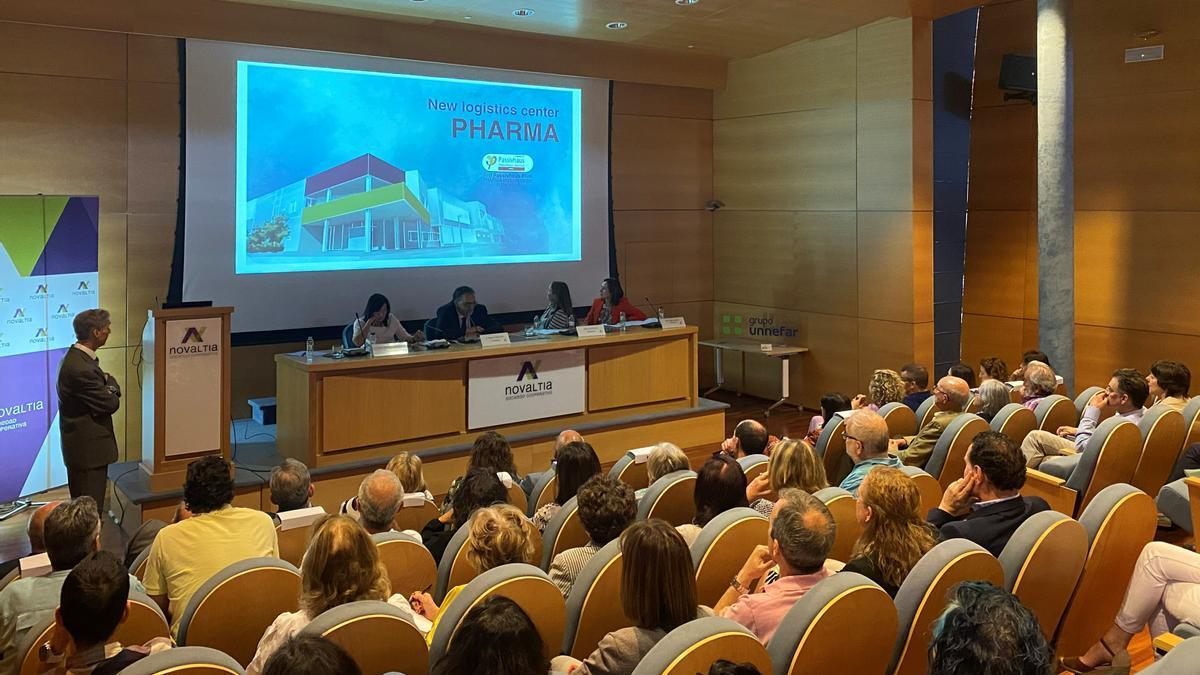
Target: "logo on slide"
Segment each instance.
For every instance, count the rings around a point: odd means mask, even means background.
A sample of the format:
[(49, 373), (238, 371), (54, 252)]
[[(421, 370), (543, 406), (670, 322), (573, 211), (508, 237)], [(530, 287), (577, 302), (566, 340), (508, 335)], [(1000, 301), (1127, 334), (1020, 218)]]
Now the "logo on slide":
[(23, 308), (17, 308), (13, 316), (14, 320), (15, 319), (25, 318), (25, 313)]
[(206, 329), (206, 327), (196, 327), (194, 326), (187, 329), (180, 344), (186, 344), (190, 342), (203, 343), (204, 341), (202, 336)]
[(48, 293), (48, 284), (39, 284), (35, 291), (35, 295), (43, 295)]
[(530, 361), (524, 362), (517, 377), (516, 382), (522, 382), (528, 373), (530, 379), (537, 380), (538, 378), (537, 368), (540, 367), (540, 360), (536, 362)]
[(35, 338), (43, 338), (47, 337), (47, 330), (44, 328), (39, 328), (35, 334)]
[(66, 318), (69, 314), (69, 308), (67, 304), (60, 304), (60, 305), (54, 315), (54, 318)]
[(83, 291), (89, 290), (89, 285), (87, 281), (80, 281), (78, 286), (76, 290), (85, 290)]
[(482, 159), (482, 166), (486, 171), (500, 173), (529, 173), (533, 168), (533, 159), (530, 155), (518, 154), (485, 154)]

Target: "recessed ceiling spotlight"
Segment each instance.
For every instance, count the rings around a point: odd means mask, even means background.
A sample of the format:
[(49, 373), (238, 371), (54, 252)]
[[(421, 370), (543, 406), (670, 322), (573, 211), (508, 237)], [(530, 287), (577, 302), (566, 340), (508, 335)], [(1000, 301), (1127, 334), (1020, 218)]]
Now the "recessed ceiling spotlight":
[(530, 8), (521, 8), (513, 11), (512, 14), (517, 17), (530, 17), (534, 15), (535, 11)]
[(692, 49), (696, 46), (694, 44), (690, 44), (686, 46), (688, 49)]
[(698, 4), (699, 0), (674, 0), (675, 4), (681, 6), (689, 6), (693, 5)]
[(627, 23), (623, 21), (614, 21), (606, 24), (606, 28), (613, 30), (619, 30), (624, 29), (628, 27)]
[(468, 15), (463, 17), (464, 20), (470, 20), (474, 17)]

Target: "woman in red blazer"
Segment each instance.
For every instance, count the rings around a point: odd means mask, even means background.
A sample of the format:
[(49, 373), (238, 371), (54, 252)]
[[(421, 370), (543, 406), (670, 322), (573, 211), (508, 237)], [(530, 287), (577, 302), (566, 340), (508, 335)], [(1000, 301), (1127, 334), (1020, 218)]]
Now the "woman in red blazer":
[(639, 321), (647, 318), (644, 313), (627, 300), (619, 281), (615, 278), (608, 278), (603, 281), (600, 292), (600, 297), (594, 300), (592, 306), (585, 319), (585, 324), (615, 324), (619, 322), (621, 313), (625, 314), (626, 319), (630, 321)]

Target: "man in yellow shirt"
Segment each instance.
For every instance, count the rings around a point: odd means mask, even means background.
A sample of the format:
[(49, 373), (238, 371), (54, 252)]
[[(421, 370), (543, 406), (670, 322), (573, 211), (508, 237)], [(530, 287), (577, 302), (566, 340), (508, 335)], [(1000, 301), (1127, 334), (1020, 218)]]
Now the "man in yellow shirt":
[(231, 506), (234, 486), (229, 463), (218, 456), (207, 456), (189, 464), (184, 487), (184, 504), (192, 516), (163, 528), (152, 543), (147, 562), (144, 584), (147, 592), (160, 606), (170, 621), (173, 635), (177, 634), (180, 620), (193, 594), (206, 581), (229, 564), (252, 557), (279, 557), (277, 534), (270, 517), (262, 511)]

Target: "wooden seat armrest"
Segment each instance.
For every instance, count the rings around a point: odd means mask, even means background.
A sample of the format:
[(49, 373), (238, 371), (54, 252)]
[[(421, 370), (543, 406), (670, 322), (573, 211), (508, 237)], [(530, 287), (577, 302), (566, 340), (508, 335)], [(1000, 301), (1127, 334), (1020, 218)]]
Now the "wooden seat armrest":
[(1052, 509), (1073, 517), (1078, 495), (1075, 491), (1065, 486), (1065, 480), (1034, 469), (1028, 469), (1025, 484), (1021, 491), (1022, 496), (1038, 496), (1043, 498)]

